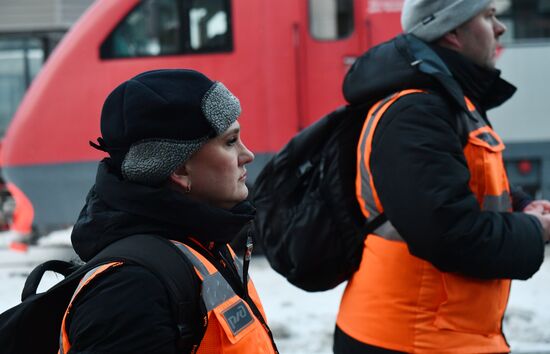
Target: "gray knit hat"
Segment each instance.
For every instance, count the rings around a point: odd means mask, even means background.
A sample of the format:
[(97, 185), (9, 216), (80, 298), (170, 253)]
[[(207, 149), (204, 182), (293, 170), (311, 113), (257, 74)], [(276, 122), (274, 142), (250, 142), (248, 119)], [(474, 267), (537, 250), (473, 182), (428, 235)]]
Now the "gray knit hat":
[(478, 14), (490, 4), (491, 0), (405, 0), (404, 3), (401, 16), (401, 23), (404, 32), (413, 34), (424, 41), (429, 42), (437, 39), (466, 22)]
[(209, 140), (227, 130), (229, 126), (235, 122), (241, 112), (239, 100), (220, 82), (213, 81), (197, 71), (178, 69), (146, 71), (123, 83), (113, 90), (104, 103), (101, 119), (102, 138), (98, 139), (100, 145), (91, 145), (110, 154), (112, 165), (119, 169), (123, 177), (130, 181), (148, 185), (157, 185), (166, 181), (170, 175)]

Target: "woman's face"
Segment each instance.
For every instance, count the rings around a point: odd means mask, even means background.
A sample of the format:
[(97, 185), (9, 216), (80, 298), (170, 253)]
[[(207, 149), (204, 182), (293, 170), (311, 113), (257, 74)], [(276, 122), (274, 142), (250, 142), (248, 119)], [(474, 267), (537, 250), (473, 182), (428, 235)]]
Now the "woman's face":
[(190, 187), (189, 196), (196, 199), (218, 207), (229, 209), (238, 203), (246, 199), (248, 195), (248, 189), (246, 185), (247, 174), (245, 165), (254, 160), (254, 155), (242, 142), (240, 136), (240, 126), (238, 122), (234, 122), (224, 133), (212, 139), (200, 148), (184, 165)]

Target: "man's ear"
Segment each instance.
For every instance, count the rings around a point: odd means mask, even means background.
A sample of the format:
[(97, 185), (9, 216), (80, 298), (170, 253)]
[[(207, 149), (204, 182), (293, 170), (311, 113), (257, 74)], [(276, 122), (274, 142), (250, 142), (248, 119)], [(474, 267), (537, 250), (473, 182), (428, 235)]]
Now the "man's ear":
[(438, 44), (444, 47), (445, 47), (456, 50), (460, 50), (462, 47), (462, 43), (459, 36), (457, 29), (456, 29), (447, 33), (438, 40)]

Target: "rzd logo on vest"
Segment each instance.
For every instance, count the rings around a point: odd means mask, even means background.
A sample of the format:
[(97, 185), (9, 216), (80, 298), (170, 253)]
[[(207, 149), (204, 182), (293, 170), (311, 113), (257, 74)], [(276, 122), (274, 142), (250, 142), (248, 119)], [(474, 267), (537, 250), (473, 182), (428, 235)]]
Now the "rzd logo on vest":
[(222, 313), (226, 321), (229, 325), (233, 335), (236, 335), (253, 322), (253, 319), (247, 307), (242, 300), (233, 305)]

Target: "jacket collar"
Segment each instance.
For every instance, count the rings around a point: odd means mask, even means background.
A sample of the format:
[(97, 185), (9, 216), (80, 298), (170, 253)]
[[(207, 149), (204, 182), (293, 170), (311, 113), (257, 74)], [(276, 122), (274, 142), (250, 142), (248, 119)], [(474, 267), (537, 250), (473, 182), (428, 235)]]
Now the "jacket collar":
[(485, 111), (491, 109), (500, 105), (509, 99), (516, 91), (515, 87), (500, 77), (501, 73), (499, 69), (490, 69), (481, 67), (457, 52), (437, 45), (430, 46), (437, 54), (445, 62), (453, 77), (461, 87), (465, 95), (473, 101), (475, 105)]
[(488, 109), (498, 106), (511, 97), (515, 90), (513, 86), (500, 78), (500, 72), (496, 70), (489, 70), (478, 67), (456, 52), (435, 46), (427, 43), (410, 34), (403, 34), (372, 48), (359, 57), (346, 75), (343, 85), (344, 98), (351, 104), (371, 104), (391, 94), (401, 90), (414, 88), (437, 92), (448, 98), (450, 103), (469, 113), (464, 97), (466, 95), (477, 103), (482, 114)]
[(464, 96), (469, 97), (483, 114), (489, 109), (497, 107), (509, 99), (516, 91), (515, 87), (500, 77), (500, 71), (496, 69), (489, 69), (478, 66), (458, 52), (433, 44), (428, 44), (412, 35), (403, 35), (396, 38), (396, 46), (407, 55), (412, 66), (416, 66), (419, 71), (436, 79), (454, 101), (464, 110), (468, 111)]
[(88, 196), (85, 205), (73, 230), (72, 237), (73, 246), (83, 261), (90, 258), (111, 242), (130, 235), (141, 233), (154, 233), (174, 240), (185, 241), (189, 236), (204, 244), (212, 243), (221, 244), (229, 243), (255, 215), (255, 210), (249, 202), (242, 202), (230, 210), (213, 207), (190, 199), (184, 195), (167, 187), (151, 187), (122, 180), (110, 170), (107, 163), (103, 161), (99, 165), (95, 184)]

